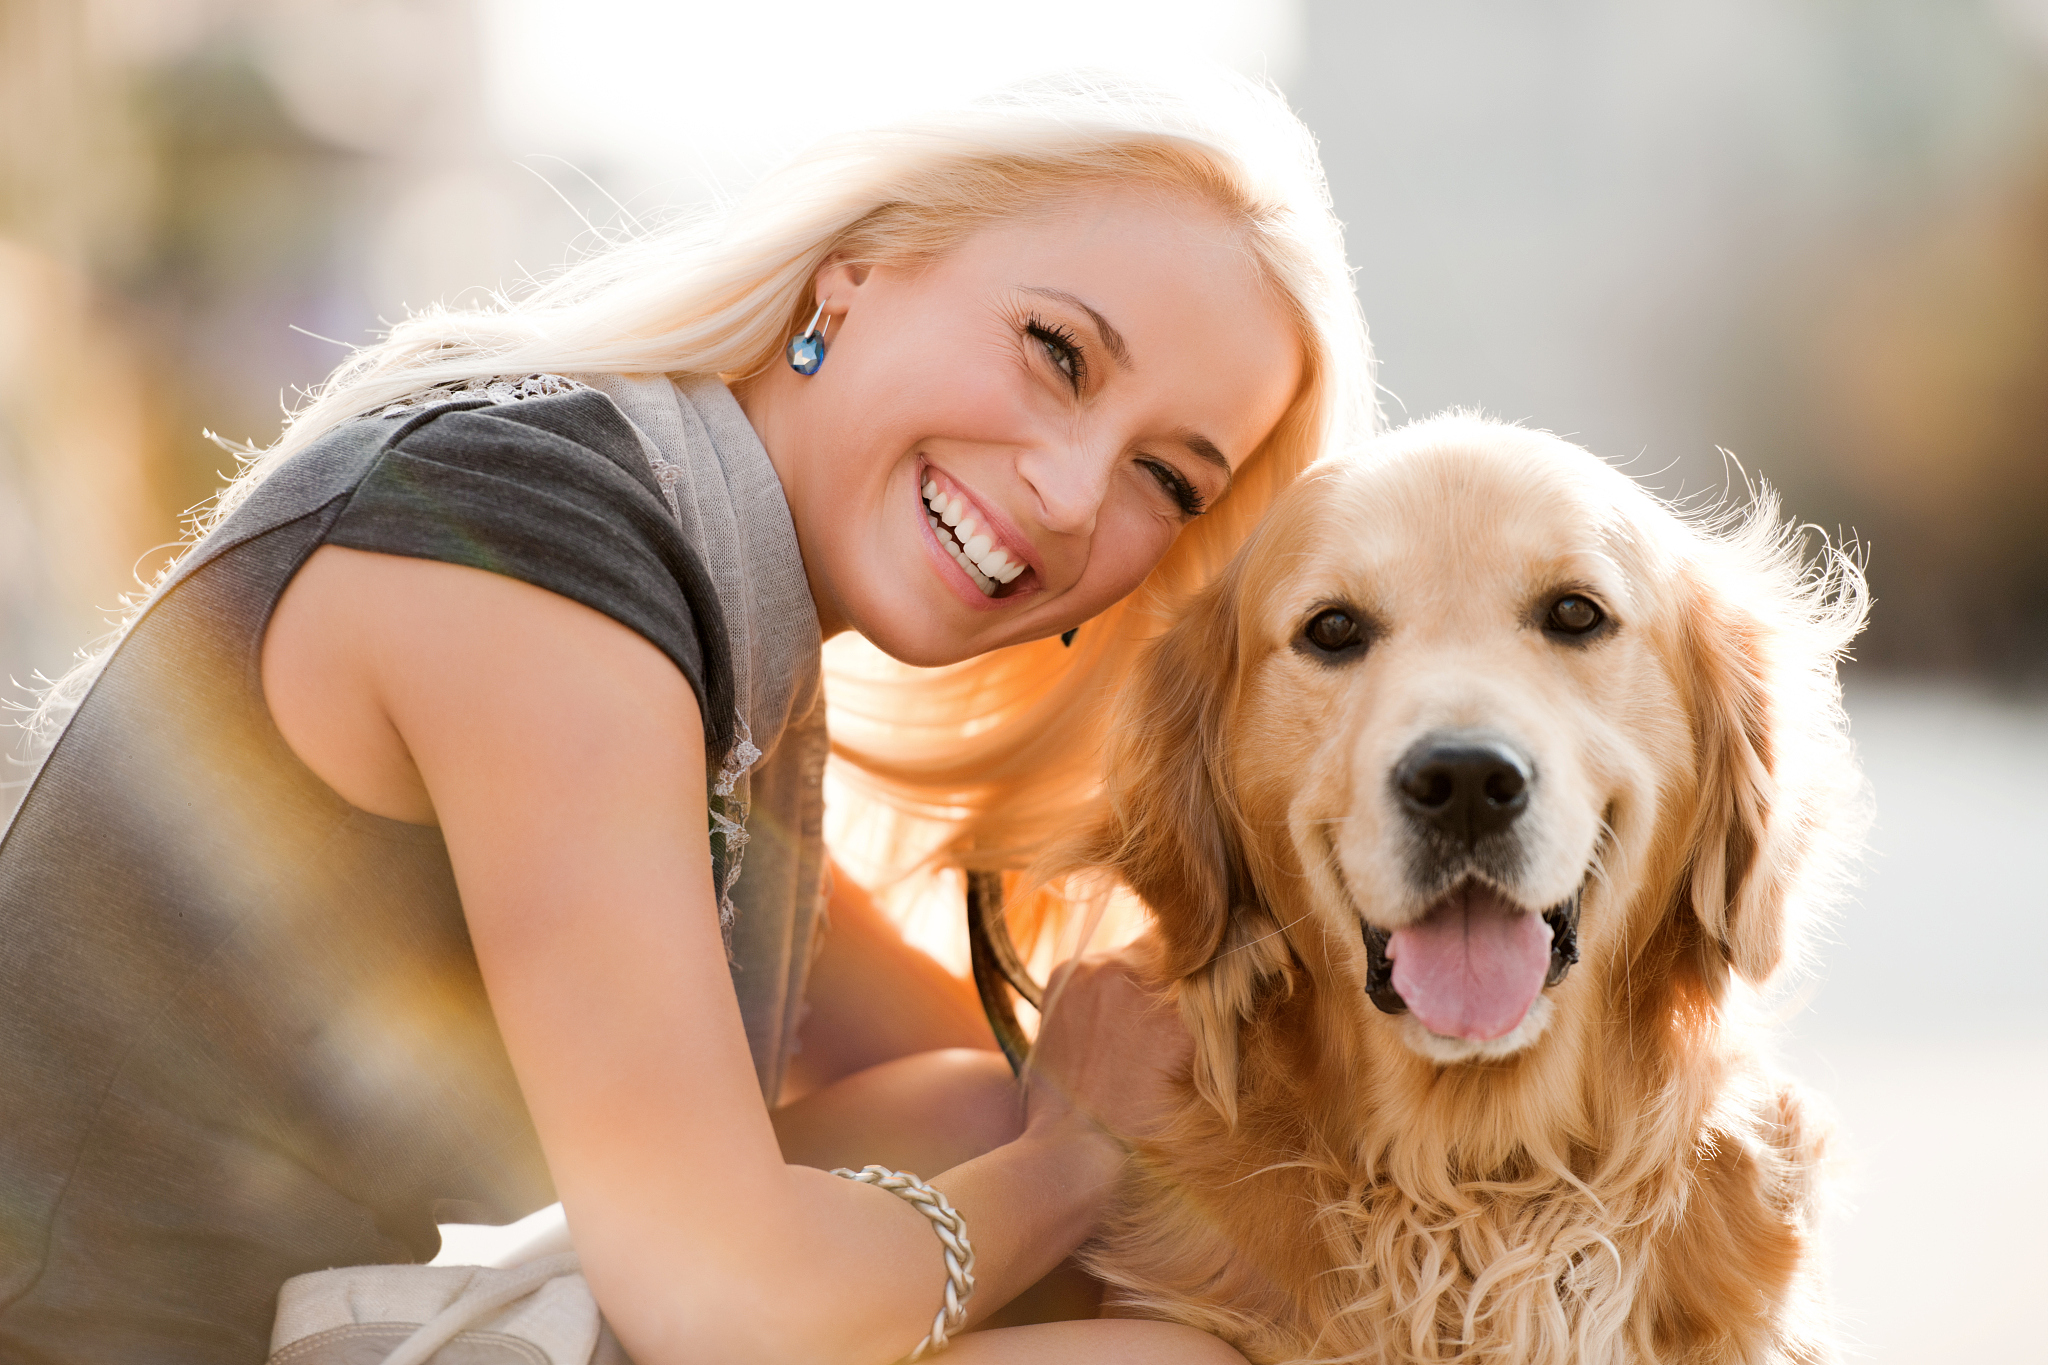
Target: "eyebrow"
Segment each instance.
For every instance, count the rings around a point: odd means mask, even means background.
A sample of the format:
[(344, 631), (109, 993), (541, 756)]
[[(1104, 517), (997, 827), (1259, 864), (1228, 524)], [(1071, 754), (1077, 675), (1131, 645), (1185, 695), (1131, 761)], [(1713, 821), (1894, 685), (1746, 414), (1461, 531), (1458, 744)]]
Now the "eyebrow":
[(1105, 347), (1123, 368), (1134, 368), (1128, 346), (1121, 334), (1102, 314), (1073, 294), (1053, 288), (1025, 286), (1023, 291), (1059, 301), (1081, 310), (1091, 319)]
[(1226, 492), (1234, 478), (1234, 473), (1226, 456), (1211, 440), (1197, 432), (1183, 431), (1176, 434), (1178, 440), (1197, 458), (1222, 470), (1226, 479)]

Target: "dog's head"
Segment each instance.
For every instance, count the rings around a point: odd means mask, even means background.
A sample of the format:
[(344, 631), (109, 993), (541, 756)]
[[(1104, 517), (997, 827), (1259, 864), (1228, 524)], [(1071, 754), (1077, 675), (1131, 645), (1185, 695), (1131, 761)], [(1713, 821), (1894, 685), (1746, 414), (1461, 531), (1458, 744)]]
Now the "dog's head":
[(1452, 1064), (1528, 1053), (1565, 1010), (1596, 1011), (1650, 943), (1665, 944), (1666, 970), (1690, 972), (1710, 1006), (1733, 974), (1761, 983), (1792, 950), (1800, 881), (1819, 866), (1823, 832), (1852, 779), (1837, 706), (1834, 664), (1863, 617), (1861, 578), (1839, 555), (1813, 573), (1766, 497), (1744, 518), (1713, 524), (1681, 517), (1583, 450), (1541, 433), (1455, 415), (1415, 425), (1313, 468), (1285, 495), (1225, 575), (1157, 643), (1124, 701), (1107, 765), (1110, 811), (1090, 844), (1151, 906), (1211, 1067), (1201, 1087), (1228, 1108), (1235, 1049), (1223, 1035), (1301, 972), (1377, 1006), (1355, 1016), (1434, 1062)]

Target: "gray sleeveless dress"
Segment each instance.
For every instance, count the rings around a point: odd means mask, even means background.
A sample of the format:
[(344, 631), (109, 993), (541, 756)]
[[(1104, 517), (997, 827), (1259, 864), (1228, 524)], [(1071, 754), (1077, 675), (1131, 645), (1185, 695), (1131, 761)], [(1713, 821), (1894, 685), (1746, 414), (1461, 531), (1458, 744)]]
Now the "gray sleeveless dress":
[(548, 1172), (483, 991), (440, 832), (351, 808), (300, 764), (274, 728), (261, 693), (258, 652), (271, 611), (299, 564), (324, 543), (473, 565), (524, 579), (610, 614), (658, 646), (693, 685), (706, 723), (716, 882), (738, 994), (765, 1097), (777, 1092), (820, 919), (824, 729), (816, 621), (781, 486), (736, 403), (720, 384), (617, 377), (494, 383), (343, 425), (292, 459), (196, 549), (115, 650), (52, 750), (0, 842), (0, 1362), (253, 1364), (264, 1359), (278, 1285), (294, 1274), (329, 1266), (426, 1260), (438, 1249), (435, 1221), (508, 1221), (554, 1199)]

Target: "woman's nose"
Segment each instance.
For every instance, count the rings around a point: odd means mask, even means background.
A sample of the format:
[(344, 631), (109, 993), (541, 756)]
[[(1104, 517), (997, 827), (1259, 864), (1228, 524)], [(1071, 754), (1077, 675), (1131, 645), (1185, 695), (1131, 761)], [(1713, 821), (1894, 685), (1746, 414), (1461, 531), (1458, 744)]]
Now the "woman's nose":
[(1115, 457), (1077, 440), (1034, 445), (1018, 456), (1017, 469), (1037, 499), (1039, 518), (1048, 531), (1061, 535), (1084, 536), (1092, 532), (1106, 495)]

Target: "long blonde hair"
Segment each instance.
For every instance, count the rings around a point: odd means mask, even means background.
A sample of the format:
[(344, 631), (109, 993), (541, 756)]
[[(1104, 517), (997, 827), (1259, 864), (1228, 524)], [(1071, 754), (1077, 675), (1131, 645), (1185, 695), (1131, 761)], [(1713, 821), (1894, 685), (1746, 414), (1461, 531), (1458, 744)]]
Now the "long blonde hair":
[(1369, 346), (1313, 140), (1275, 91), (1220, 72), (1167, 86), (1087, 73), (1034, 82), (954, 111), (825, 141), (769, 175), (727, 210), (640, 233), (577, 262), (522, 294), (476, 308), (437, 307), (409, 318), (341, 365), (218, 499), (202, 531), (228, 515), (274, 468), (337, 424), (423, 390), (496, 375), (539, 373), (715, 373), (736, 384), (774, 364), (811, 309), (815, 274), (831, 258), (914, 264), (939, 258), (975, 232), (1093, 184), (1148, 185), (1210, 203), (1238, 225), (1244, 250), (1298, 328), (1305, 379), (1286, 416), (1236, 477), (1232, 494), (1186, 530), (1135, 596), (1086, 625), (1070, 650), (1050, 640), (1009, 648), (946, 669), (912, 669), (842, 646), (828, 654), (836, 777), (876, 798), (868, 820), (839, 828), (840, 841), (865, 846), (864, 870), (882, 876), (934, 858), (965, 865), (1017, 867), (1031, 858), (1095, 784), (1103, 708), (1167, 603), (1200, 586), (1220, 568), (1279, 489), (1328, 442), (1364, 435), (1374, 423)]

